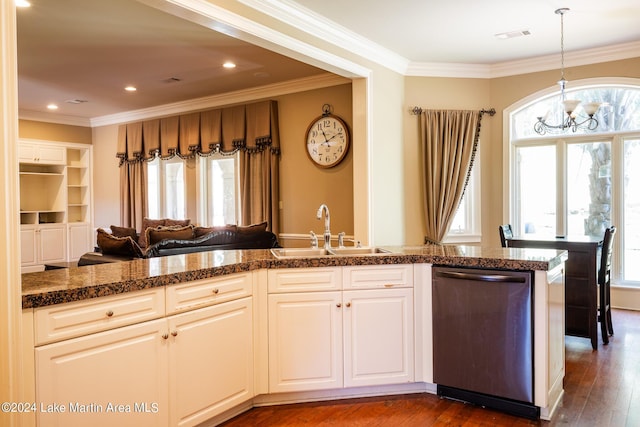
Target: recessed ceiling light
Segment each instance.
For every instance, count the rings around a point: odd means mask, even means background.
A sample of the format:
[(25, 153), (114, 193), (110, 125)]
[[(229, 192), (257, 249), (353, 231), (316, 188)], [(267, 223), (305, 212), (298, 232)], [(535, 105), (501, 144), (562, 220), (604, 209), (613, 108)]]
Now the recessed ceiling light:
[(138, 89), (134, 86), (130, 85), (125, 87), (125, 91), (132, 92), (134, 92)]
[(497, 34), (493, 35), (497, 38), (502, 39), (508, 39), (516, 37), (524, 36), (529, 35), (531, 34), (529, 30), (519, 30), (515, 31), (511, 31)]
[(31, 7), (31, 3), (29, 1), (25, 0), (15, 0), (15, 6), (21, 8)]
[(58, 108), (59, 107), (55, 104), (51, 103), (47, 105), (47, 109), (52, 110), (57, 110)]
[(223, 64), (223, 67), (228, 69), (232, 69), (236, 67), (236, 64), (230, 61), (228, 61)]

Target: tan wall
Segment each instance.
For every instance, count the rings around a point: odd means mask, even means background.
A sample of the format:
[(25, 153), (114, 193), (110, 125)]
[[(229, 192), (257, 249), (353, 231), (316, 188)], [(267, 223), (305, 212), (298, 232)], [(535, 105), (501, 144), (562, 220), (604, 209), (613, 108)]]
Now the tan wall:
[[(337, 86), (278, 97), (281, 142), (280, 185), (280, 194), (282, 203), (280, 229), (282, 234), (308, 234), (311, 229), (321, 236), (323, 229), (323, 222), (316, 220), (316, 211), (323, 202), (331, 209), (331, 229), (334, 234), (344, 230), (349, 236), (354, 233), (353, 218), (353, 147), (350, 147), (349, 152), (340, 164), (332, 168), (319, 168), (309, 159), (306, 151), (305, 134), (310, 123), (322, 114), (322, 107), (326, 102), (333, 107), (333, 113), (343, 119), (352, 130), (352, 115), (351, 84)], [(308, 245), (308, 238), (297, 242), (283, 239), (283, 245), (291, 246)]]
[[(408, 77), (406, 83), (406, 101), (407, 109), (415, 105), (428, 108), (444, 108), (465, 109), (496, 108), (497, 114), (493, 117), (483, 117), (480, 146), (481, 162), (482, 245), (499, 246), (498, 226), (505, 221), (503, 202), (506, 196), (503, 192), (503, 110), (520, 100), (542, 90), (556, 86), (560, 71), (555, 70), (521, 75), (490, 79), (468, 79)], [(406, 201), (407, 243), (419, 244), (424, 234), (424, 223), (421, 216), (423, 212), (421, 190), (419, 182), (421, 172), (417, 158), (419, 152), (418, 125), (417, 118), (405, 112), (405, 185)], [(582, 79), (610, 77), (640, 77), (640, 58), (569, 68), (565, 70), (565, 76), (569, 82)]]
[(92, 143), (92, 129), (88, 127), (56, 124), (29, 120), (19, 120), (19, 138), (46, 140), (62, 142), (68, 142), (90, 144)]
[[(332, 87), (276, 97), (279, 107), (281, 146), (280, 181), (282, 206), (280, 230), (285, 234), (308, 234), (311, 229), (321, 234), (324, 225), (314, 217), (321, 202), (329, 206), (332, 218), (332, 230), (336, 235), (340, 230), (353, 235), (353, 171), (351, 150), (338, 166), (328, 169), (317, 168), (307, 157), (305, 145), (305, 133), (310, 122), (322, 114), (322, 106), (326, 103), (332, 104), (334, 113), (342, 118), (351, 127), (352, 119), (351, 84)], [(115, 157), (117, 142), (117, 125), (94, 128), (94, 158), (101, 159), (94, 162), (95, 227), (107, 227), (120, 222), (118, 161)], [(188, 208), (189, 215), (195, 222), (195, 168), (187, 168)], [(287, 245), (308, 245), (308, 238), (303, 241), (286, 241)]]

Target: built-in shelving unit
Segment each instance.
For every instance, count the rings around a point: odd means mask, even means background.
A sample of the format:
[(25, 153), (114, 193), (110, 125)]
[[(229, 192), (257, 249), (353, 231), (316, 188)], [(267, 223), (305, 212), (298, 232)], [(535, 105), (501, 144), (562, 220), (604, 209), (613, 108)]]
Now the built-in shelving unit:
[(81, 144), (61, 143), (45, 141), (21, 140), (19, 145), (20, 215), (23, 272), (42, 270), (46, 263), (73, 261), (91, 249), (91, 233), (92, 225), (91, 204), (91, 177), (92, 153), (91, 146)]

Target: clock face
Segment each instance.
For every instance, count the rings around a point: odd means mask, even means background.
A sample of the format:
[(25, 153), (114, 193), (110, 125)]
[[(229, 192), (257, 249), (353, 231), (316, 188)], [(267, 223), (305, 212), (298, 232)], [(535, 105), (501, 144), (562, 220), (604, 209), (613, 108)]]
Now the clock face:
[(326, 115), (314, 120), (309, 127), (307, 131), (306, 147), (308, 155), (313, 162), (319, 166), (327, 168), (337, 165), (344, 157), (348, 150), (350, 137), (348, 128), (343, 120), (338, 117), (330, 115)]

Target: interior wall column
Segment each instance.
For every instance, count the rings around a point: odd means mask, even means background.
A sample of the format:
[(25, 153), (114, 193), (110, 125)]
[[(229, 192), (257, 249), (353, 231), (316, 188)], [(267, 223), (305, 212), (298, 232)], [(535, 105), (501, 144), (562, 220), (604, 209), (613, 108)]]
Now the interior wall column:
[[(3, 202), (0, 211), (0, 224), (3, 237), (0, 244), (0, 361), (0, 402), (21, 402), (24, 388), (21, 382), (22, 372), (21, 311), (21, 287), (20, 264), (17, 143), (18, 137), (17, 55), (16, 14), (14, 1), (1, 1), (0, 7), (0, 183)], [(0, 425), (13, 427), (23, 425), (19, 414), (0, 412)]]

